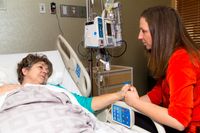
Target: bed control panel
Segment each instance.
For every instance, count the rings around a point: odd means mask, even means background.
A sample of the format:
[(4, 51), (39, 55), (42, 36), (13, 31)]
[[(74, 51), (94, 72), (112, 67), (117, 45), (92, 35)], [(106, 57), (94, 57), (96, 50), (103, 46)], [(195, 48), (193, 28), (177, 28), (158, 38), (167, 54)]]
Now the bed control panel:
[(112, 121), (113, 121), (126, 127), (131, 128), (132, 128), (133, 125), (135, 120), (134, 119), (134, 113), (130, 107), (123, 102), (117, 102), (113, 104), (112, 103), (111, 109), (112, 117)]

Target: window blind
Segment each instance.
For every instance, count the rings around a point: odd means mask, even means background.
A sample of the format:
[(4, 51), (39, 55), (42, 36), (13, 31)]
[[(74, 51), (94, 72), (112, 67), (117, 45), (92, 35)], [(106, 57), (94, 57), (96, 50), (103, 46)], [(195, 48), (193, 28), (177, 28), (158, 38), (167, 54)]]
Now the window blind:
[(176, 9), (179, 13), (188, 32), (190, 36), (193, 40), (195, 42), (199, 45), (200, 45), (200, 0), (175, 0), (175, 7)]

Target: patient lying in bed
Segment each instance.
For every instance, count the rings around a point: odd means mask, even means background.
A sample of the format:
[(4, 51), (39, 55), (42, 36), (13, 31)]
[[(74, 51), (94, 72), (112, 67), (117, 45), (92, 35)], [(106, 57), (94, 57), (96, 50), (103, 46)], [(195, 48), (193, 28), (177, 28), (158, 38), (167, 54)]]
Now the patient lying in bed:
[[(115, 132), (130, 132), (125, 128), (119, 126), (101, 122), (96, 119), (93, 114), (89, 113), (103, 108), (117, 100), (121, 100), (124, 96), (129, 87), (130, 86), (124, 86), (121, 92), (113, 93), (91, 98), (84, 97), (73, 93), (68, 92), (67, 90), (62, 87), (54, 86), (46, 84), (46, 82), (53, 70), (51, 62), (44, 56), (30, 54), (22, 60), (18, 65), (17, 71), (20, 84), (10, 85), (3, 85), (0, 89), (1, 98), (3, 101), (0, 105), (0, 124), (1, 122), (0, 131), (2, 133), (12, 133), (16, 132), (23, 133), (32, 132), (39, 133), (37, 132), (48, 133), (71, 132), (109, 132), (107, 131)], [(82, 106), (86, 108), (82, 108)]]

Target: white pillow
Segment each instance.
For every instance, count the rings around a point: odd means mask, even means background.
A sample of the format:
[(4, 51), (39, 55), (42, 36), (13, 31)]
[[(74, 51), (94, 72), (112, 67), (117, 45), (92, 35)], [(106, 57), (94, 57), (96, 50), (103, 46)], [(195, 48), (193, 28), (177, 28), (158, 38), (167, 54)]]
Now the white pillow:
[[(27, 53), (18, 53), (16, 54), (4, 54), (0, 55), (0, 85), (7, 83), (19, 83), (17, 78), (17, 74), (16, 69), (17, 71), (17, 65), (22, 59), (23, 58), (29, 54)], [(65, 69), (65, 67), (59, 52), (56, 50), (52, 51), (48, 51), (38, 52), (32, 52), (35, 53), (40, 53), (45, 54), (52, 63), (53, 65), (53, 72), (51, 76), (48, 80), (47, 83), (56, 84), (61, 84), (61, 83), (63, 80), (63, 76)]]

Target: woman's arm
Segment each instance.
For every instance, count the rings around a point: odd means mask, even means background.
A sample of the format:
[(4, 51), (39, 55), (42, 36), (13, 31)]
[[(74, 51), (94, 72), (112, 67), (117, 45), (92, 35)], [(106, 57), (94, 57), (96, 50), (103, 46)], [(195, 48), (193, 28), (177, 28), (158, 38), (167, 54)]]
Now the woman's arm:
[(162, 124), (169, 126), (178, 130), (182, 131), (184, 130), (184, 126), (178, 121), (174, 118), (169, 115), (168, 113), (168, 109), (163, 107), (161, 107), (152, 103), (151, 102), (148, 96), (149, 95), (142, 96), (144, 97), (139, 98), (138, 94), (136, 90), (137, 89), (133, 87), (132, 91), (127, 92), (125, 97), (125, 101), (128, 105), (133, 107), (141, 112), (152, 119)]
[(148, 95), (144, 95), (140, 97), (140, 100), (151, 103), (151, 101)]
[(3, 94), (4, 93), (18, 88), (22, 86), (18, 84), (6, 84), (1, 86), (0, 87), (0, 94)]
[(129, 90), (130, 86), (131, 85), (126, 85), (124, 86), (123, 86), (121, 91), (113, 93), (101, 95), (99, 96), (93, 97), (92, 102), (92, 108), (94, 111), (102, 109), (115, 102), (115, 101), (122, 100), (124, 97), (127, 91)]

